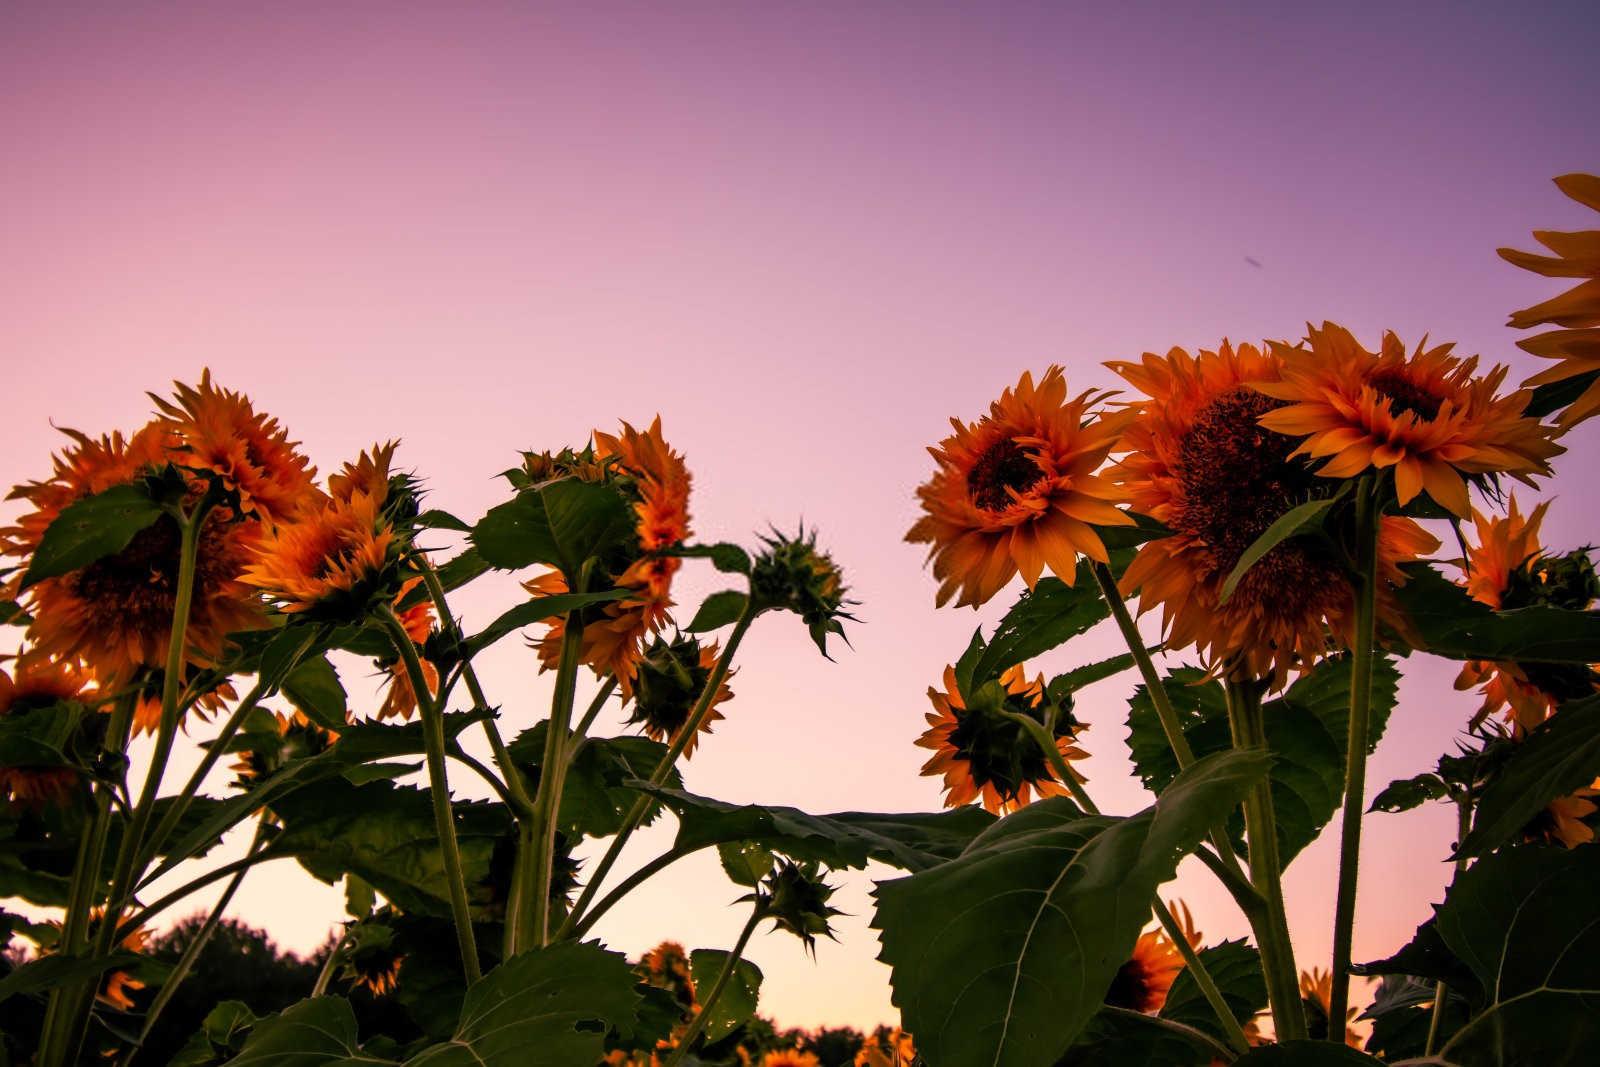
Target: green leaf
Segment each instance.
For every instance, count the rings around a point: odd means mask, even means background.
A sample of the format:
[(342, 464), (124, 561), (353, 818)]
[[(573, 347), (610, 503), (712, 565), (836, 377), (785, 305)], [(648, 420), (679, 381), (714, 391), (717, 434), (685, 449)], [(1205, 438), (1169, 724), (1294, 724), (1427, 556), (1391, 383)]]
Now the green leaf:
[(321, 627), (313, 625), (295, 625), (291, 623), (278, 630), (261, 650), (255, 669), (259, 679), (267, 685), (269, 692), (277, 688), (292, 669), (298, 665), (317, 643)]
[(709, 545), (682, 546), (674, 554), (688, 558), (708, 558), (717, 570), (727, 573), (750, 574), (752, 566), (748, 553), (739, 545), (729, 542), (722, 542)]
[(1060, 702), (1083, 687), (1118, 674), (1134, 665), (1135, 661), (1131, 652), (1085, 665), (1055, 677), (1046, 686), (1047, 695), (1051, 700)]
[[(1371, 1035), (1366, 1043), (1367, 1052), (1381, 1053), (1388, 1062), (1424, 1055), (1433, 1021), (1433, 1006), (1438, 990), (1438, 983), (1409, 976), (1384, 976), (1371, 1004), (1358, 1018), (1372, 1021)], [(1467, 1020), (1467, 1008), (1464, 1000), (1446, 985), (1444, 1010), (1435, 1046), (1448, 1040)]]
[(56, 987), (70, 984), (92, 978), (109, 970), (128, 967), (141, 961), (138, 955), (125, 952), (116, 952), (107, 957), (89, 958), (55, 954), (35, 958), (18, 966), (0, 981), (0, 1003), (13, 996), (42, 993)]
[[(1042, 577), (1032, 590), (1024, 593), (997, 626), (971, 673), (968, 683), (975, 689), (1012, 666), (1050, 650), (1081, 634), (1110, 615), (1093, 573), (1093, 563), (1085, 559), (1080, 561), (1071, 586), (1055, 577)], [(1130, 552), (1114, 554), (1114, 560), (1124, 567)]]
[[(611, 738), (587, 737), (570, 764), (564, 784), (558, 822), (562, 829), (587, 836), (604, 837), (617, 833), (639, 795), (631, 783), (649, 777), (667, 753), (667, 745), (642, 737), (625, 735)], [(548, 719), (519, 734), (508, 746), (514, 761), (537, 772), (542, 765)], [(679, 767), (670, 768), (665, 783), (669, 789), (683, 786)], [(649, 825), (660, 815), (659, 803), (648, 808), (641, 825)]]
[(736, 622), (746, 609), (748, 598), (747, 594), (734, 590), (727, 590), (711, 594), (706, 598), (685, 630), (689, 632), (708, 632)]
[(164, 513), (160, 505), (152, 499), (142, 480), (113, 487), (97, 494), (81, 498), (68, 505), (46, 529), (19, 587), (25, 589), (40, 581), (70, 573), (123, 550), (136, 535), (159, 520)]
[(429, 509), (418, 514), (413, 524), (418, 528), (442, 529), (470, 533), (472, 529), (471, 525), (450, 513), (440, 509)]
[(372, 886), (358, 875), (352, 873), (345, 876), (345, 910), (348, 915), (357, 919), (364, 919), (371, 914), (377, 903), (376, 895)]
[(636, 978), (623, 955), (602, 949), (597, 943), (564, 942), (521, 954), (493, 969), (467, 991), (457, 1032), (450, 1042), (433, 1046), (406, 1061), (407, 1067), (526, 1067), (529, 1063), (589, 1065), (602, 1058), (607, 1029), (630, 1030), (640, 998), (634, 989)]
[(467, 656), (475, 655), (510, 633), (533, 624), (596, 604), (622, 599), (632, 594), (629, 589), (615, 588), (605, 591), (581, 594), (569, 593), (543, 597), (522, 603), (503, 613), (481, 632), (467, 639), (465, 645)]
[[(1283, 696), (1268, 702), (1262, 711), (1266, 737), (1274, 760), (1270, 780), (1277, 821), (1279, 853), (1284, 867), (1319, 834), (1342, 803), (1351, 663), (1347, 656), (1328, 658), (1294, 682)], [(1186, 736), (1197, 757), (1224, 751), (1232, 748), (1223, 687), (1196, 668), (1180, 668), (1169, 675), (1165, 686)], [(1177, 763), (1145, 688), (1140, 685), (1130, 703), (1129, 742), (1136, 771), (1150, 790), (1160, 793), (1177, 773)], [(1374, 664), (1369, 750), (1381, 737), (1394, 702), (1399, 673), (1387, 657), (1379, 657)], [(1242, 841), (1243, 821), (1237, 812), (1229, 814), (1228, 824), (1236, 841)]]
[(1057, 1067), (1167, 1067), (1205, 1067), (1216, 1062), (1226, 1046), (1218, 1047), (1164, 1025), (1158, 1017), (1145, 1015), (1129, 1010), (1103, 1007), (1089, 1022)]
[(1443, 799), (1448, 796), (1448, 788), (1437, 774), (1425, 773), (1411, 778), (1394, 780), (1374, 798), (1368, 810), (1395, 813), (1411, 810), (1430, 800)]
[(1219, 604), (1226, 604), (1246, 573), (1267, 554), (1285, 541), (1321, 530), (1327, 512), (1338, 500), (1338, 496), (1303, 503), (1281, 515), (1246, 549), (1225, 581), (1220, 593)]
[(1425, 563), (1404, 566), (1408, 581), (1394, 592), (1417, 640), (1415, 648), (1451, 659), (1589, 664), (1600, 661), (1600, 613), (1537, 605), (1498, 613), (1470, 597), (1465, 591)]
[(874, 926), (881, 931), (882, 959), (892, 967), (893, 1000), (922, 1052), (932, 1063), (988, 1064), (994, 1067), (1050, 1067), (1096, 1014), (1121, 962), (1128, 958), (1149, 916), (1149, 901), (1159, 885), (1173, 877), (1178, 861), (1266, 774), (1267, 760), (1257, 753), (1231, 752), (1202, 759), (1179, 776), (1153, 806), (1132, 817), (1087, 816), (1059, 797), (1034, 804), (990, 826), (957, 859), (911, 876), (878, 883)]
[(756, 887), (772, 869), (775, 859), (772, 852), (754, 842), (724, 842), (717, 846), (720, 862), (726, 874), (735, 884), (747, 887)]
[(282, 687), (284, 695), (300, 710), (320, 726), (337, 731), (345, 730), (347, 723), (347, 696), (336, 670), (324, 655), (302, 660), (285, 677)]
[[(490, 566), (483, 558), (475, 547), (469, 547), (436, 569), (437, 576), (444, 591), (448, 593), (462, 587), (489, 570)], [(419, 583), (396, 606), (398, 610), (413, 607), (431, 599), (431, 595), (426, 583)]]
[(1600, 371), (1591, 371), (1536, 387), (1524, 411), (1525, 416), (1543, 418), (1556, 413), (1570, 406), (1600, 377)]
[(1460, 855), (1471, 858), (1481, 856), (1515, 838), (1550, 802), (1591, 784), (1600, 774), (1600, 694), (1564, 704), (1557, 713), (1528, 734), (1524, 742), (1515, 747), (1476, 804), (1472, 829), (1461, 846)]
[[(728, 982), (714, 1005), (702, 1033), (707, 1044), (714, 1043), (729, 1035), (752, 1017), (756, 1011), (763, 974), (752, 961), (740, 958)], [(710, 990), (729, 957), (728, 951), (713, 949), (696, 949), (690, 955), (690, 972), (696, 989), (704, 992)]]
[(360, 1051), (355, 1015), (348, 1001), (340, 997), (323, 996), (300, 1001), (277, 1015), (263, 1018), (256, 1022), (239, 1055), (228, 1062), (231, 1067), (339, 1067), (358, 1064), (391, 1064), (395, 1061), (365, 1056)]
[[(1259, 952), (1241, 939), (1203, 948), (1198, 953), (1200, 960), (1215, 981), (1234, 1018), (1242, 1025), (1267, 1008), (1268, 999)], [(1189, 968), (1185, 967), (1177, 976), (1159, 1013), (1160, 1017), (1198, 1029), (1226, 1042), (1226, 1034)]]
[(14, 625), (25, 626), (31, 623), (32, 619), (20, 606), (17, 602), (8, 598), (0, 597), (0, 625)]
[(1321, 1040), (1297, 1040), (1255, 1048), (1234, 1061), (1235, 1067), (1368, 1067), (1381, 1066), (1382, 1061), (1344, 1045)]
[(585, 560), (603, 553), (626, 538), (633, 537), (634, 517), (623, 495), (608, 486), (568, 478), (547, 482), (518, 493), (513, 499), (490, 510), (472, 531), (471, 540), (486, 563), (501, 569), (519, 569), (539, 562), (559, 567), (571, 586), (575, 586)]
[(994, 823), (994, 818), (975, 806), (934, 814), (878, 814), (849, 812), (830, 815), (812, 815), (791, 807), (732, 804), (675, 789), (649, 787), (642, 781), (632, 785), (661, 798), (678, 815), (680, 826), (674, 847), (686, 851), (729, 842), (752, 842), (801, 860), (815, 860), (834, 868), (862, 868), (870, 858), (910, 871), (926, 870), (957, 856), (980, 832)]

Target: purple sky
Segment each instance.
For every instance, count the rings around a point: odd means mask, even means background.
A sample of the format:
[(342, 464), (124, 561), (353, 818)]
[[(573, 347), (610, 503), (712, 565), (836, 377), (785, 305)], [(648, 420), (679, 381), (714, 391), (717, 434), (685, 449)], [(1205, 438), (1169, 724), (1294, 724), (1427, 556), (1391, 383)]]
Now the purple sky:
[[(440, 506), (474, 518), (503, 493), (493, 478), (523, 447), (553, 447), (658, 411), (696, 473), (695, 524), (705, 539), (740, 538), (766, 522), (815, 521), (849, 573), (866, 621), (831, 666), (786, 619), (765, 619), (747, 645), (728, 718), (688, 768), (695, 791), (819, 810), (936, 808), (936, 781), (917, 777), (924, 693), (979, 620), (991, 624), (1012, 596), (979, 613), (935, 610), (919, 549), (900, 543), (947, 415), (975, 416), (1024, 369), (1064, 362), (1074, 386), (1111, 385), (1099, 362), (1155, 349), (1297, 335), (1304, 320), (1341, 320), (1370, 344), (1386, 326), (1532, 370), (1503, 325), (1507, 313), (1557, 291), (1493, 255), (1534, 229), (1593, 226), (1548, 180), (1568, 170), (1600, 170), (1600, 23), (1591, 4), (1239, 5), (1217, 14), (1192, 5), (927, 4), (455, 6), (376, 4), (8, 6), (0, 14), (0, 348), (10, 374), (0, 438), (0, 484), (44, 475), (55, 423), (97, 433), (143, 421), (147, 391), (206, 367), (286, 422), (325, 472), (373, 441), (397, 435)], [(846, 875), (840, 938), (808, 961), (792, 938), (758, 936), (751, 953), (768, 973), (762, 1008), (789, 1024), (871, 1023), (891, 1015), (861, 874)], [(1370, 820), (1356, 958), (1386, 953), (1408, 936), (1445, 880), (1450, 817), (1441, 811)], [(713, 860), (682, 862), (602, 925), (607, 940), (634, 953), (665, 937), (725, 948), (744, 919)], [(1376, 786), (1430, 767), (1469, 709), (1443, 665), (1415, 663), (1369, 777)], [(319, 942), (339, 914), (339, 894), (284, 866), (247, 880), (234, 911), (301, 950)], [(1092, 791), (1112, 811), (1145, 804), (1127, 771), (1122, 678), (1085, 696)], [(1302, 965), (1327, 965), (1334, 843), (1330, 834), (1291, 867), (1288, 883)], [(1546, 533), (1556, 547), (1594, 539), (1593, 430), (1575, 432)], [(488, 685), (517, 728), (539, 718), (548, 687), (517, 642), (505, 642), (488, 665)], [(1187, 870), (1180, 886), (1209, 938), (1244, 931), (1221, 892)], [(504, 580), (462, 600), (469, 625), (481, 624), (518, 595)], [(1113, 652), (1115, 635), (1099, 632), (1038, 664), (1058, 670)], [(629, 856), (637, 864), (668, 840), (655, 830)], [(717, 587), (697, 573), (684, 591)]]

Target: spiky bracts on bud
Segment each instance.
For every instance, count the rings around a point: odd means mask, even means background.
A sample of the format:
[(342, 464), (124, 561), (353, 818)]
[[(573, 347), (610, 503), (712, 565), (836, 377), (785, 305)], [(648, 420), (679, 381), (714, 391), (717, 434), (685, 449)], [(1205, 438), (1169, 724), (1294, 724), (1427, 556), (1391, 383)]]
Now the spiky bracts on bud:
[(751, 594), (757, 611), (786, 610), (799, 615), (822, 654), (828, 656), (826, 641), (830, 633), (845, 639), (843, 620), (856, 621), (846, 609), (857, 602), (847, 599), (841, 570), (828, 554), (818, 548), (816, 529), (807, 532), (802, 524), (793, 538), (774, 530), (773, 536), (760, 538), (765, 547), (757, 556), (751, 572)]
[(777, 928), (789, 931), (800, 939), (808, 952), (814, 955), (816, 936), (836, 939), (828, 920), (842, 912), (827, 903), (837, 888), (823, 881), (824, 871), (816, 861), (801, 862), (782, 858), (752, 896), (743, 899), (756, 901), (765, 918), (771, 919)]

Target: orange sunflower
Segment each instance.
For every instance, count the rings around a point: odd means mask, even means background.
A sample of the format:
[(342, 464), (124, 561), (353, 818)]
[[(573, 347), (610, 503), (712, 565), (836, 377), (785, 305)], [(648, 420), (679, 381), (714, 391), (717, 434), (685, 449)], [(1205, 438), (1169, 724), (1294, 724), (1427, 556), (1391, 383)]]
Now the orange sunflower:
[(1570, 849), (1592, 842), (1596, 836), (1594, 830), (1586, 820), (1599, 809), (1592, 799), (1600, 795), (1600, 779), (1596, 779), (1590, 786), (1551, 801), (1525, 832), (1526, 838), (1552, 841)]
[[(640, 725), (650, 739), (669, 744), (685, 726), (689, 715), (717, 662), (720, 648), (714, 643), (702, 645), (692, 636), (680, 635), (670, 643), (658, 638), (648, 653), (639, 660), (633, 688), (634, 707), (628, 723)], [(716, 693), (695, 737), (688, 738), (683, 751), (684, 759), (690, 758), (701, 734), (711, 734), (713, 722), (724, 719), (717, 707), (734, 696), (726, 681), (734, 672), (730, 671)]]
[[(980, 797), (986, 810), (997, 813), (1015, 811), (1028, 804), (1036, 793), (1040, 798), (1065, 795), (1067, 791), (1032, 738), (1018, 724), (981, 707), (970, 709), (959, 689), (954, 667), (946, 666), (943, 692), (931, 686), (927, 694), (935, 710), (926, 716), (929, 727), (915, 744), (935, 751), (920, 772), (923, 776), (943, 775), (946, 807), (958, 807)], [(1021, 663), (1001, 674), (1000, 682), (1005, 710), (1036, 715), (1044, 700), (1044, 677), (1028, 681)], [(1085, 728), (1065, 712), (1057, 723), (1057, 750), (1068, 761), (1087, 758), (1087, 753), (1074, 744), (1076, 735)]]
[[(1133, 510), (1161, 521), (1173, 534), (1144, 544), (1121, 580), (1123, 595), (1139, 594), (1141, 612), (1160, 606), (1169, 648), (1195, 646), (1218, 671), (1236, 660), (1253, 676), (1285, 683), (1289, 670), (1305, 668), (1330, 649), (1328, 631), (1347, 638), (1354, 626), (1354, 594), (1340, 558), (1321, 542), (1304, 537), (1281, 543), (1250, 568), (1224, 604), (1221, 589), (1244, 553), (1280, 516), (1308, 500), (1329, 495), (1329, 485), (1293, 454), (1291, 441), (1263, 429), (1259, 420), (1282, 405), (1259, 388), (1278, 379), (1280, 359), (1253, 346), (1224, 343), (1216, 351), (1202, 350), (1196, 356), (1175, 347), (1165, 357), (1147, 353), (1140, 361), (1107, 364), (1145, 395), (1130, 405), (1131, 420), (1121, 442), (1127, 453), (1110, 474), (1126, 491)], [(1439, 542), (1409, 518), (1385, 517), (1380, 535), (1380, 610), (1389, 622), (1395, 617), (1388, 587), (1404, 580), (1397, 564), (1435, 550)]]
[(820, 1061), (814, 1053), (793, 1049), (780, 1049), (767, 1052), (762, 1061), (762, 1067), (820, 1067)]
[(1104, 564), (1109, 556), (1094, 525), (1128, 525), (1134, 521), (1114, 506), (1121, 498), (1116, 486), (1096, 474), (1118, 439), (1125, 417), (1093, 413), (1105, 394), (1084, 393), (1069, 399), (1063, 369), (1052, 365), (1036, 386), (1030, 373), (1024, 372), (1015, 389), (1007, 389), (976, 424), (951, 419), (955, 432), (930, 450), (938, 468), (917, 491), (924, 514), (905, 535), (908, 542), (930, 544), (929, 560), (940, 584), (935, 603), (941, 607), (957, 593), (956, 606), (979, 606), (1000, 591), (1019, 571), (1031, 590), (1047, 566), (1062, 582), (1073, 583), (1080, 554)]
[(1506, 474), (1532, 485), (1533, 476), (1550, 474), (1549, 459), (1564, 451), (1540, 422), (1523, 414), (1531, 394), (1525, 390), (1503, 397), (1495, 395), (1508, 371), (1500, 365), (1477, 377), (1477, 357), (1453, 357), (1450, 343), (1428, 348), (1425, 341), (1409, 355), (1397, 335), (1386, 331), (1379, 353), (1368, 352), (1344, 327), (1325, 322), (1322, 328), (1309, 327), (1305, 346), (1271, 345), (1281, 362), (1277, 379), (1254, 383), (1258, 390), (1285, 403), (1261, 416), (1261, 426), (1303, 440), (1295, 454), (1325, 461), (1317, 472), (1327, 478), (1351, 478), (1368, 469), (1393, 469), (1397, 499), (1403, 507), (1423, 491), (1437, 504), (1465, 519), (1471, 513), (1465, 476)]
[(236, 498), (239, 513), (275, 522), (289, 518), (313, 498), (313, 469), (274, 417), (255, 411), (250, 400), (242, 394), (214, 386), (206, 369), (197, 388), (175, 382), (175, 399), (170, 401), (151, 395), (160, 411), (160, 425), (178, 439), (173, 461), (191, 471), (215, 477), (225, 491)]
[[(0, 718), (79, 699), (92, 692), (92, 682), (71, 664), (35, 655), (17, 656), (12, 674), (0, 668)], [(71, 798), (79, 783), (79, 775), (74, 769), (58, 767), (0, 766), (0, 797), (35, 811), (48, 806), (62, 806)]]
[[(1329, 1029), (1329, 1012), (1331, 1008), (1332, 974), (1317, 967), (1307, 971), (1302, 971), (1300, 977), (1300, 991), (1309, 1026), (1310, 1036), (1313, 1040), (1326, 1040)], [(1361, 1048), (1362, 1042), (1360, 1036), (1348, 1023), (1357, 1016), (1357, 1008), (1347, 1008), (1345, 1035), (1345, 1044), (1353, 1048)]]
[(239, 752), (231, 768), (236, 773), (236, 785), (247, 788), (294, 760), (307, 758), (327, 750), (337, 738), (337, 734), (313, 722), (302, 712), (297, 711), (292, 715), (276, 714), (272, 716), (279, 739), (274, 748), (254, 747)]
[[(1181, 952), (1162, 930), (1141, 933), (1130, 959), (1119, 968), (1105, 997), (1105, 1004), (1145, 1013), (1158, 1012), (1164, 1004), (1175, 980), (1186, 964)], [(1194, 926), (1192, 916), (1183, 902), (1174, 902), (1172, 909), (1191, 948), (1198, 949), (1202, 942), (1202, 935)]]
[(910, 1067), (917, 1060), (912, 1036), (897, 1027), (884, 1032), (875, 1032), (866, 1038), (854, 1061), (855, 1067)]
[[(598, 618), (585, 621), (580, 660), (599, 674), (614, 674), (625, 699), (631, 698), (643, 642), (670, 622), (671, 586), (682, 559), (665, 553), (690, 537), (688, 502), (692, 477), (682, 456), (664, 441), (659, 415), (643, 434), (624, 422), (619, 436), (594, 431), (595, 457), (626, 485), (633, 498), (637, 555), (614, 581), (616, 587), (630, 590), (629, 597), (603, 605)], [(565, 622), (556, 618), (534, 644), (546, 669), (556, 668)], [(550, 571), (523, 584), (534, 596), (550, 596), (570, 591), (560, 572)]]
[[(1588, 607), (1595, 590), (1594, 572), (1584, 551), (1553, 559), (1544, 555), (1538, 535), (1549, 504), (1541, 503), (1524, 517), (1514, 496), (1510, 497), (1506, 516), (1499, 517), (1473, 512), (1478, 544), (1467, 546), (1464, 583), (1472, 598), (1498, 611), (1548, 602), (1579, 611)], [(1478, 687), (1485, 700), (1472, 721), (1475, 726), (1491, 713), (1502, 713), (1519, 736), (1545, 720), (1563, 700), (1584, 696), (1593, 691), (1600, 677), (1590, 666), (1480, 661), (1465, 662), (1454, 685), (1459, 691)]]
[[(409, 719), (418, 707), (417, 696), (404, 662), (398, 657), (380, 661), (380, 665), (388, 672), (385, 699), (377, 714), (379, 720), (394, 718)], [(406, 598), (424, 580), (418, 576), (404, 580), (394, 600), (393, 607), (397, 617), (410, 640), (421, 649), (433, 630), (434, 612), (432, 601), (426, 598), (409, 607), (401, 607)], [(431, 695), (437, 692), (440, 681), (437, 669), (432, 662), (419, 655), (423, 673)]]
[[(115, 969), (105, 973), (100, 980), (100, 985), (96, 995), (97, 1000), (121, 1012), (129, 1012), (135, 1005), (129, 994), (145, 987), (145, 983), (124, 970)], [(136, 928), (122, 939), (120, 947), (123, 951), (139, 954), (144, 951), (148, 938), (143, 928)], [(91, 913), (91, 925), (99, 924), (105, 917), (104, 906), (96, 906)], [(60, 948), (59, 944), (43, 948), (43, 954), (47, 955)], [(52, 920), (47, 923), (59, 932), (61, 928), (60, 922)]]
[[(177, 522), (165, 514), (133, 536), (123, 549), (66, 574), (36, 582), (22, 594), (33, 617), (28, 633), (35, 650), (48, 657), (84, 663), (106, 690), (131, 685), (141, 673), (164, 668), (175, 606), (181, 536)], [(52, 478), (16, 487), (10, 497), (27, 501), (33, 508), (0, 533), (0, 545), (6, 554), (29, 560), (38, 548), (47, 529), (69, 505), (81, 499), (130, 482), (169, 461), (176, 439), (160, 424), (152, 423), (128, 439), (119, 434), (93, 439), (75, 431), (66, 431), (74, 443), (55, 458)], [(195, 582), (186, 641), (190, 668), (213, 663), (222, 653), (226, 634), (260, 627), (265, 619), (259, 603), (241, 577), (260, 536), (260, 526), (219, 508), (207, 518), (200, 532)], [(11, 587), (13, 596), (19, 592), (20, 574)]]
[(365, 611), (374, 596), (393, 595), (394, 566), (405, 544), (390, 520), (390, 470), (396, 445), (392, 443), (374, 448), (329, 478), (329, 493), (317, 495), (286, 521), (275, 523), (262, 539), (253, 561), (242, 576), (245, 582), (266, 592), (284, 613), (314, 613), (353, 618)]
[[(1526, 380), (1524, 386), (1541, 386), (1600, 371), (1600, 229), (1577, 232), (1534, 231), (1533, 236), (1555, 254), (1554, 258), (1501, 247), (1499, 254), (1514, 265), (1548, 277), (1582, 279), (1575, 287), (1548, 301), (1513, 313), (1507, 325), (1520, 330), (1543, 324), (1564, 327), (1518, 341), (1518, 346), (1535, 355), (1560, 362)], [(1572, 173), (1554, 179), (1561, 191), (1582, 205), (1600, 212), (1600, 176)], [(1565, 430), (1600, 412), (1600, 377), (1590, 382), (1578, 398), (1557, 416), (1557, 424)]]

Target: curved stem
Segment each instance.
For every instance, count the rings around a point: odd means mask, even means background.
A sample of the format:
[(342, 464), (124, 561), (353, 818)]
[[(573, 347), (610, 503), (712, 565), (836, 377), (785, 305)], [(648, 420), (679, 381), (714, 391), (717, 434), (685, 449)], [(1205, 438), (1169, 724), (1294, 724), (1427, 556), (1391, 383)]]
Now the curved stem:
[(515, 811), (516, 806), (507, 787), (494, 772), (451, 740), (446, 747), (446, 753), (449, 758), (453, 759), (470, 769), (482, 779), (511, 810)]
[(1187, 1041), (1204, 1046), (1212, 1052), (1213, 1056), (1227, 1063), (1236, 1058), (1233, 1052), (1210, 1035), (1196, 1028), (1168, 1019), (1110, 1005), (1102, 1005), (1099, 1010), (1104, 1013), (1125, 1018), (1138, 1024), (1151, 1025), (1168, 1030), (1183, 1037)]
[[(1299, 992), (1298, 977), (1288, 928), (1282, 888), (1275, 815), (1270, 785), (1264, 782), (1251, 788), (1244, 803), (1250, 877), (1252, 883), (1265, 902), (1264, 913), (1253, 926), (1262, 960), (1276, 1034), (1281, 1042), (1306, 1037), (1306, 1023)], [(1266, 741), (1262, 724), (1260, 684), (1230, 678), (1225, 685), (1229, 718), (1236, 748), (1266, 750)]]
[(635, 888), (676, 861), (698, 851), (705, 846), (698, 846), (691, 848), (682, 849), (675, 847), (650, 861), (619, 882), (617, 886), (583, 915), (582, 920), (574, 925), (571, 936), (582, 937), (603, 914)]
[(200, 875), (123, 920), (115, 927), (118, 940), (124, 939), (136, 930), (147, 925), (153, 918), (191, 894), (237, 873), (263, 863), (285, 858), (295, 858), (305, 853), (302, 849), (273, 851), (265, 848)]
[[(724, 680), (739, 646), (759, 611), (748, 601), (734, 626), (727, 644), (712, 670), (684, 725), (675, 735), (667, 751), (649, 779), (650, 786), (660, 786), (692, 737), (696, 735)], [(588, 906), (634, 830), (640, 825), (654, 800), (649, 794), (642, 793), (626, 815), (622, 824), (554, 939), (568, 937)]]
[(1230, 1044), (1241, 1055), (1248, 1053), (1250, 1046), (1247, 1036), (1222, 994), (1219, 988), (1165, 903), (1158, 896), (1153, 902), (1152, 907), (1157, 919), (1167, 934), (1169, 940), (1179, 953), (1222, 1026)]
[(665, 1067), (677, 1067), (688, 1053), (690, 1047), (703, 1031), (709, 1020), (713, 1008), (728, 984), (757, 925), (767, 914), (766, 901), (758, 897), (750, 917), (728, 955), (709, 992), (702, 1001), (698, 1012), (666, 1062)]
[(578, 725), (573, 731), (576, 741), (568, 759), (575, 759), (587, 740), (588, 732), (609, 698), (616, 689), (617, 680), (612, 677), (607, 679), (590, 703)]
[(534, 802), (536, 838), (530, 885), (532, 899), (524, 902), (531, 927), (520, 940), (533, 947), (542, 947), (549, 942), (550, 887), (552, 878), (559, 811), (567, 766), (566, 752), (582, 637), (582, 622), (576, 612), (570, 612), (565, 618), (550, 719), (547, 724), (544, 753)]
[[(1377, 577), (1377, 548), (1382, 516), (1377, 506), (1375, 481), (1369, 477), (1363, 480), (1356, 491), (1357, 569), (1360, 584), (1357, 593), (1354, 646), (1352, 656), (1344, 803), (1342, 812), (1340, 859), (1334, 920), (1329, 1019), (1343, 1022), (1347, 1011), (1368, 747), (1375, 636), (1375, 608)], [(1342, 1026), (1329, 1022), (1329, 1041), (1343, 1042)]]
[(311, 999), (325, 994), (340, 960), (340, 955), (349, 940), (350, 931), (347, 927), (330, 949), (329, 954), (319, 971), (309, 996)]
[[(1440, 980), (1436, 982), (1434, 1002), (1423, 1055), (1431, 1055), (1436, 1048), (1441, 1029), (1448, 990), (1445, 982)], [(1472, 799), (1470, 791), (1457, 801), (1458, 829), (1456, 841), (1457, 856), (1455, 862), (1455, 870), (1458, 875), (1467, 865), (1467, 859), (1458, 852), (1471, 829)]]
[(469, 984), (482, 977), (465, 886), (448, 785), (445, 756), (446, 742), (441, 712), (431, 693), (416, 647), (391, 608), (385, 605), (379, 616), (405, 665), (417, 700), (422, 723), (431, 796), (452, 914), (465, 976)]

